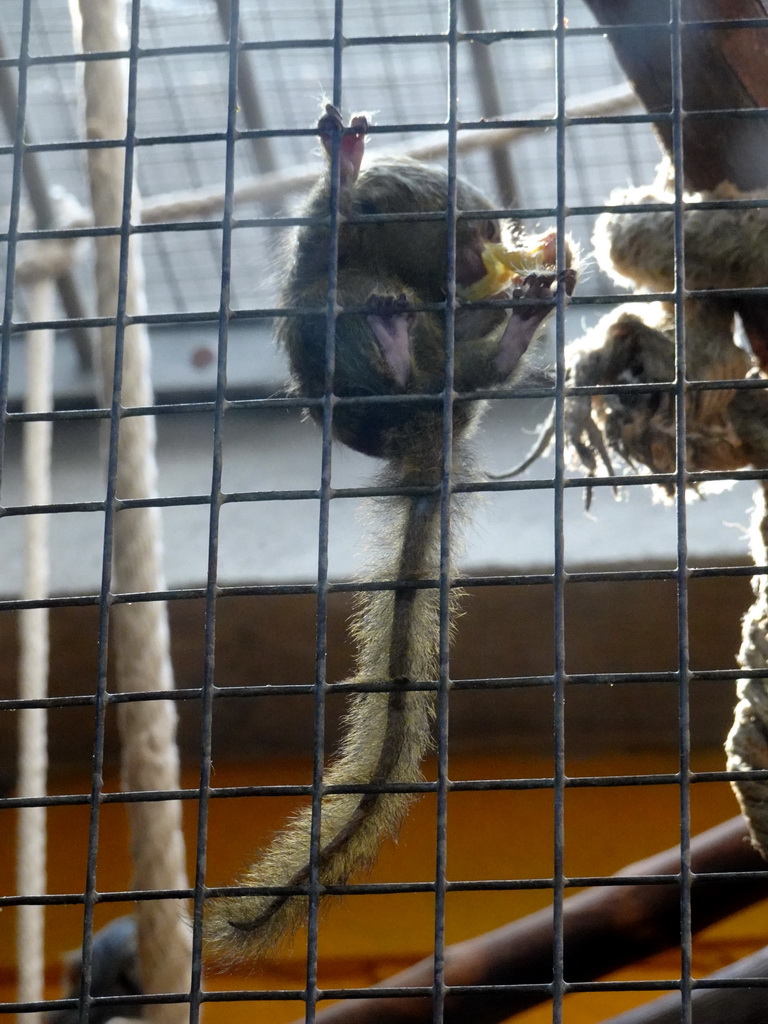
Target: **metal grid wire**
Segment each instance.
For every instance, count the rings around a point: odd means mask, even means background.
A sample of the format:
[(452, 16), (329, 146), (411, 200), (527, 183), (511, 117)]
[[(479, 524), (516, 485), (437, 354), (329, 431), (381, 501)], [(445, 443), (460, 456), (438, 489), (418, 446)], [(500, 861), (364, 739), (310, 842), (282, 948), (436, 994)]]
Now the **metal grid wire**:
[[(587, 247), (592, 224), (611, 187), (651, 180), (657, 153), (651, 142), (651, 117), (637, 112), (602, 118), (565, 116), (568, 96), (624, 82), (622, 74), (586, 9), (574, 0), (522, 0), (514, 5), (515, 28), (474, 37), (489, 44), (504, 110), (485, 110), (466, 19), (469, 3), (269, 3), (257, 0), (227, 3), (229, 25), (209, 0), (133, 0), (130, 4), (129, 90), (124, 195), (129, 198), (135, 183), (145, 199), (178, 190), (222, 186), (223, 215), (138, 227), (126, 202), (119, 234), (123, 277), (114, 319), (118, 366), (126, 327), (125, 278), (129, 241), (141, 236), (148, 281), (148, 312), (131, 319), (151, 327), (155, 359), (164, 367), (174, 362), (175, 327), (201, 328), (216, 357), (201, 386), (174, 388), (163, 375), (156, 406), (123, 409), (118, 374), (108, 408), (67, 395), (52, 414), (26, 414), (18, 408), (23, 386), (18, 339), (35, 326), (59, 329), (57, 375), (72, 353), (63, 306), (50, 324), (27, 323), (23, 296), (13, 292), (18, 243), (62, 233), (29, 227), (23, 155), (34, 155), (44, 165), (46, 177), (88, 203), (82, 142), (77, 113), (82, 56), (73, 52), (67, 5), (46, 0), (3, 0), (3, 67), (14, 70), (18, 94), (17, 131), (0, 134), (0, 180), (5, 262), (0, 383), (0, 458), (7, 435), (29, 420), (106, 425), (107, 490), (74, 497), (65, 490), (45, 508), (4, 497), (3, 524), (37, 513), (84, 518), (101, 555), (100, 587), (61, 590), (43, 601), (23, 601), (6, 581), (0, 609), (98, 607), (99, 654), (94, 687), (82, 680), (78, 693), (28, 701), (3, 695), (0, 712), (7, 716), (23, 707), (93, 709), (91, 792), (0, 800), (2, 815), (20, 806), (87, 806), (90, 816), (86, 881), (81, 893), (0, 897), (0, 909), (31, 903), (84, 907), (84, 998), (1, 1005), (5, 1013), (80, 1006), (80, 1021), (88, 1020), (92, 932), (96, 904), (185, 896), (194, 899), (194, 958), (190, 993), (97, 998), (98, 1005), (188, 1001), (191, 1021), (197, 1021), (206, 1002), (300, 1000), (312, 1022), (319, 999), (365, 997), (366, 989), (318, 987), (318, 864), (310, 877), (306, 986), (296, 990), (209, 991), (202, 981), (201, 932), (203, 897), (234, 890), (206, 887), (209, 802), (280, 795), (311, 799), (316, 821), (322, 791), (326, 698), (343, 691), (386, 689), (387, 684), (345, 685), (326, 677), (328, 603), (334, 595), (389, 587), (333, 574), (329, 549), (334, 504), (382, 494), (380, 487), (338, 484), (332, 472), (332, 396), (321, 399), (324, 416), (313, 481), (308, 486), (226, 487), (227, 432), (239, 413), (266, 414), (307, 405), (276, 393), (281, 369), (259, 367), (275, 311), (276, 255), (294, 219), (291, 200), (233, 203), (239, 178), (306, 165), (313, 143), (313, 105), (324, 92), (337, 105), (376, 110), (373, 140), (384, 148), (407, 144), (423, 132), (442, 132), (448, 140), (447, 168), (453, 182), (457, 171), (489, 192), (499, 191), (498, 170), (487, 151), (457, 159), (456, 138), (488, 117), (551, 106), (553, 115), (514, 147), (515, 194), (499, 198), (516, 218), (570, 232)], [(354, 884), (344, 892), (434, 893), (434, 971), (429, 988), (380, 987), (380, 997), (420, 994), (432, 1000), (434, 1021), (443, 1020), (446, 895), (450, 892), (551, 890), (554, 913), (552, 981), (487, 987), (479, 995), (510, 989), (542, 993), (552, 1000), (554, 1021), (563, 1020), (566, 993), (626, 990), (680, 990), (683, 1021), (692, 1020), (691, 786), (728, 780), (727, 772), (692, 770), (690, 742), (691, 685), (747, 677), (749, 670), (693, 668), (690, 663), (688, 594), (691, 580), (753, 574), (752, 566), (693, 566), (689, 557), (689, 519), (700, 513), (676, 500), (674, 557), (661, 567), (575, 569), (567, 561), (568, 498), (592, 486), (604, 501), (614, 478), (587, 481), (567, 471), (564, 452), (565, 311), (561, 302), (554, 318), (552, 358), (557, 381), (554, 458), (535, 479), (463, 485), (488, 496), (546, 492), (553, 504), (548, 571), (474, 572), (461, 582), (464, 588), (551, 586), (553, 594), (552, 671), (456, 680), (451, 674), (448, 555), (444, 551), (439, 582), (442, 609), (439, 679), (421, 687), (437, 691), (437, 780), (408, 788), (436, 796), (435, 878), (432, 882)], [(568, 890), (588, 885), (609, 887), (629, 882), (680, 886), (680, 979), (572, 982), (564, 974), (563, 903)], [(565, 795), (568, 789), (664, 785), (679, 790), (680, 873), (627, 878), (566, 875)], [(594, 687), (667, 683), (677, 689), (678, 765), (670, 772), (569, 777), (566, 771), (566, 685)], [(676, 591), (677, 666), (669, 671), (568, 672), (565, 621), (565, 583), (671, 581)], [(450, 792), (552, 790), (554, 860), (541, 877), (454, 882), (447, 880), (447, 805)], [(528, 688), (552, 695), (552, 771), (538, 778), (451, 781), (449, 767), (449, 697), (452, 692)], [(313, 776), (310, 784), (217, 787), (211, 773), (214, 721), (222, 701), (298, 695), (313, 701)], [(216, 671), (218, 611), (223, 600), (261, 596), (312, 596), (316, 603), (316, 675), (313, 684), (222, 685)], [(97, 880), (101, 816), (108, 805), (171, 798), (196, 806), (195, 882), (191, 890), (101, 892)], [(103, 780), (107, 716), (119, 703), (162, 699), (195, 704), (200, 713), (199, 786), (171, 792), (106, 792)], [(199, 686), (163, 693), (114, 693), (108, 685), (110, 616), (115, 605), (149, 601), (185, 602), (204, 601), (204, 646)], [(175, 418), (201, 414), (213, 430), (205, 448), (210, 486), (171, 490), (156, 499), (123, 499), (115, 493), (115, 473), (121, 422), (136, 415)], [(206, 518), (205, 570), (170, 571), (171, 585), (160, 593), (114, 593), (112, 578), (113, 528), (117, 511), (150, 505), (165, 511), (196, 509)], [(307, 548), (318, 553), (316, 576), (297, 582), (262, 574), (262, 582), (245, 581), (231, 565), (218, 566), (222, 518), (229, 506), (310, 502), (319, 525)], [(681, 5), (672, 2), (670, 32), (673, 93), (673, 159), (676, 171), (677, 459), (674, 482), (678, 496), (693, 477), (685, 467), (685, 356), (683, 312)], [(576, 293), (579, 328), (616, 300), (604, 281), (593, 280), (590, 294)], [(257, 338), (239, 383), (252, 397), (228, 385), (230, 336)], [(264, 100), (259, 127), (247, 121), (237, 63), (248, 54), (257, 96)], [(86, 313), (78, 326), (95, 329), (92, 262), (87, 257), (76, 274)], [(482, 5), (485, 26), (507, 24), (509, 3), (493, 0)], [(534, 386), (491, 394), (494, 404), (526, 397), (540, 401), (549, 391)], [(635, 490), (667, 478), (622, 476), (620, 486)], [(445, 451), (451, 449), (451, 399), (444, 400)], [(765, 476), (756, 470), (729, 475), (747, 483)], [(452, 485), (447, 459), (441, 491), (447, 496)], [(448, 266), (455, 264), (455, 238), (449, 234)], [(443, 529), (449, 529), (449, 505), (443, 500)], [(69, 233), (92, 238), (95, 230), (82, 227)], [(470, 986), (451, 986), (451, 995), (472, 990)]]

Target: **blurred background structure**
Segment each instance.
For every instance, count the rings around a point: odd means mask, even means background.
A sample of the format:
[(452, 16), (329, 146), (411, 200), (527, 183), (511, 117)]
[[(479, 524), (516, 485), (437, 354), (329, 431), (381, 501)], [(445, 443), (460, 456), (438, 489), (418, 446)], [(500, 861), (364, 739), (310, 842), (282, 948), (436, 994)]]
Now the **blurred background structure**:
[[(447, 940), (461, 941), (549, 904), (552, 888), (520, 881), (553, 877), (552, 777), (553, 691), (541, 681), (554, 672), (554, 531), (564, 530), (567, 693), (565, 768), (577, 781), (565, 798), (565, 874), (598, 877), (680, 841), (678, 520), (646, 487), (627, 487), (618, 502), (600, 486), (587, 515), (580, 486), (566, 488), (562, 524), (556, 522), (551, 454), (528, 471), (530, 486), (485, 494), (462, 561), (469, 592), (452, 659), (451, 778), (507, 782), (450, 793), (449, 878), (479, 883), (448, 895)], [(214, 702), (214, 786), (305, 786), (311, 774), (320, 435), (293, 407), (280, 407), (288, 371), (271, 326), (291, 221), (322, 162), (314, 125), (342, 54), (344, 112), (369, 111), (373, 122), (368, 153), (426, 153), (445, 164), (448, 0), (345, 0), (339, 46), (333, 0), (241, 0), (230, 305), (216, 585), (215, 685), (232, 693)], [(143, 258), (155, 406), (162, 522), (184, 788), (198, 784), (210, 520), (218, 367), (231, 0), (140, 0), (125, 13), (136, 18), (135, 201), (131, 241)], [(2, 0), (0, 24), (0, 234), (20, 266), (40, 229), (72, 238), (75, 257), (57, 283), (54, 307), (52, 498), (47, 513), (51, 537), (49, 784), (53, 795), (87, 794), (92, 755), (107, 487), (105, 418), (91, 348), (98, 321), (83, 101), (83, 68), (67, 0)], [(583, 118), (564, 132), (567, 229), (580, 248), (585, 269), (565, 326), (568, 341), (579, 336), (610, 308), (615, 289), (590, 258), (592, 225), (613, 189), (652, 182), (661, 153), (651, 122), (583, 0), (458, 0), (459, 171), (530, 231), (555, 224), (558, 170), (557, 57), (561, 53), (566, 110)], [(694, 678), (690, 692), (691, 824), (697, 832), (737, 813), (721, 749), (732, 718), (740, 619), (750, 603), (747, 533), (753, 483), (742, 479), (687, 508), (687, 641)], [(6, 295), (0, 536), (0, 776), (5, 796), (15, 792), (16, 618), (23, 587), (25, 505), (22, 448), (26, 329), (37, 322), (26, 285), (6, 281), (4, 263), (0, 284)], [(434, 895), (418, 891), (350, 897), (320, 922), (320, 985), (333, 990), (372, 983), (431, 952)], [(298, 801), (277, 789), (273, 795), (211, 802), (208, 884), (225, 885)], [(329, 605), (328, 679), (348, 675), (350, 593), (364, 563), (366, 518), (359, 498), (331, 502), (330, 577), (338, 585)], [(254, 1000), (206, 1006), (208, 1019), (289, 1021), (304, 1014), (303, 1000), (278, 997), (305, 986), (305, 948), (301, 937), (255, 977), (232, 974), (209, 985), (262, 991)], [(477, 442), (483, 467), (500, 471), (524, 456), (552, 403), (540, 397), (494, 401)], [(50, 892), (80, 894), (87, 871), (87, 797), (48, 808)], [(636, 992), (594, 988), (567, 996), (565, 1020), (586, 1024), (650, 998), (642, 983), (679, 977), (679, 952), (673, 949), (615, 975), (641, 982)], [(372, 881), (426, 882), (434, 875), (434, 794), (421, 800), (397, 849), (386, 850)], [(694, 948), (694, 971), (703, 976), (764, 944), (764, 903), (700, 933)], [(103, 805), (97, 881), (100, 892), (127, 891), (131, 884), (123, 806), (116, 799)], [(46, 910), (47, 995), (57, 993), (57, 960), (82, 939), (82, 906), (61, 901)], [(365, 487), (375, 475), (372, 461), (339, 448), (333, 456), (333, 488)], [(105, 793), (117, 793), (118, 739), (114, 706), (105, 714)], [(0, 941), (0, 987), (12, 1001), (15, 954), (9, 925)], [(13, 895), (13, 852), (7, 842), (0, 863), (3, 895)], [(195, 845), (194, 800), (182, 806), (191, 868)], [(326, 749), (332, 749), (342, 705), (336, 695), (330, 702)], [(545, 369), (555, 361), (552, 327), (534, 356)], [(504, 145), (476, 145), (481, 133), (500, 122)], [(97, 925), (125, 909), (125, 901), (96, 907)], [(15, 227), (13, 183), (23, 147), (24, 165)], [(548, 1005), (516, 1018), (530, 1023), (552, 1019)], [(552, 31), (560, 11), (567, 21), (562, 50)], [(520, 882), (502, 891), (482, 889), (494, 877)], [(24, 100), (24, 140), (17, 135), (18, 97)]]

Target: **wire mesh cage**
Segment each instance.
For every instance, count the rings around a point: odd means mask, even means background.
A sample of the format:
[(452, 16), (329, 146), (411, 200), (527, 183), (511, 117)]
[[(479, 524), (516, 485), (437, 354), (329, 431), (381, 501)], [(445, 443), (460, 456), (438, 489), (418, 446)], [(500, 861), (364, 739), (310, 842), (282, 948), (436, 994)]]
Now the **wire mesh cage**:
[(6, 651), (0, 696), (2, 856), (2, 1009), (34, 1024), (146, 1017), (158, 1021), (376, 1021), (763, 1022), (768, 991), (764, 912), (768, 889), (765, 498), (768, 337), (768, 12), (763, 1), (439, 0), (381, 5), (352, 0), (3, 0), (0, 33), (0, 190), (3, 308), (0, 360), (1, 629)]

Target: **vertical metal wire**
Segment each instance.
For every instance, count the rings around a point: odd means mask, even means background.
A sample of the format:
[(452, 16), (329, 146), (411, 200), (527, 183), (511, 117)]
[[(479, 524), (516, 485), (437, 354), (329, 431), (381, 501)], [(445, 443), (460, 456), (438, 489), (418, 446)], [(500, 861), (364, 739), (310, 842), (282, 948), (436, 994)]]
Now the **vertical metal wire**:
[(24, 142), (27, 99), (27, 91), (31, 13), (31, 0), (23, 0), (18, 66), (17, 104), (15, 130), (13, 141), (13, 160), (6, 254), (6, 273), (2, 327), (0, 339), (0, 486), (3, 478), (7, 416), (10, 363), (10, 344), (15, 298), (14, 292), (16, 260), (25, 146)]
[(213, 421), (213, 448), (211, 477), (204, 638), (204, 671), (201, 704), (200, 772), (194, 892), (192, 966), (190, 984), (190, 1024), (199, 1024), (202, 996), (202, 926), (205, 890), (211, 769), (213, 703), (216, 691), (215, 672), (216, 624), (218, 588), (218, 566), (223, 460), (223, 434), (226, 405), (227, 362), (230, 315), (232, 241), (234, 198), (238, 60), (240, 51), (239, 14), (239, 0), (231, 0), (229, 28), (225, 170), (225, 194), (221, 228), (222, 234), (220, 295), (219, 300), (216, 392)]
[(675, 320), (676, 488), (675, 499), (677, 542), (677, 572), (676, 576), (679, 686), (678, 697), (680, 840), (681, 979), (681, 1024), (691, 1024), (692, 1014), (691, 993), (692, 945), (690, 888), (691, 884), (690, 840), (691, 836), (690, 799), (690, 665), (688, 635), (687, 523), (686, 504), (686, 392), (685, 285), (683, 198), (684, 192), (684, 158), (681, 0), (671, 0), (670, 47), (672, 95), (672, 142), (674, 173), (674, 247), (675, 270), (674, 298)]
[[(327, 680), (327, 651), (329, 563), (328, 559), (332, 465), (333, 412), (338, 274), (339, 199), (341, 184), (341, 134), (335, 131), (331, 155), (329, 208), (330, 222), (328, 263), (328, 286), (326, 306), (326, 323), (321, 465), (320, 470), (316, 618), (315, 673), (313, 735), (313, 774), (311, 807), (307, 957), (306, 965), (305, 1016), (306, 1024), (313, 1024), (317, 1010), (318, 993), (317, 978), (319, 907), (319, 861), (324, 783), (325, 729), (325, 688)], [(343, 6), (343, 0), (335, 0), (333, 35), (333, 103), (340, 110), (342, 102)]]
[(106, 709), (108, 704), (107, 681), (109, 620), (112, 601), (112, 568), (115, 515), (117, 508), (116, 484), (121, 412), (123, 365), (126, 319), (126, 305), (133, 184), (141, 0), (131, 0), (131, 6), (125, 148), (118, 271), (118, 291), (114, 343), (114, 361), (110, 409), (104, 532), (99, 601), (98, 658), (94, 715), (94, 734), (86, 875), (84, 890), (84, 910), (79, 1018), (80, 1024), (87, 1024), (91, 1007), (93, 917), (96, 900), (96, 877), (103, 775)]
[[(565, 884), (564, 861), (565, 832), (564, 815), (565, 791), (565, 719), (566, 671), (564, 590), (566, 581), (564, 523), (565, 436), (564, 429), (565, 346), (564, 325), (564, 288), (559, 286), (556, 314), (555, 472), (554, 477), (554, 607), (553, 760), (553, 830), (554, 848), (553, 871), (553, 1024), (561, 1024), (563, 1017), (563, 1000), (566, 989), (564, 973), (564, 894)], [(557, 264), (558, 274), (562, 275), (565, 265), (566, 163), (565, 134), (565, 0), (556, 0), (555, 22), (556, 126), (556, 186)]]
[(433, 1022), (439, 1024), (443, 1019), (445, 996), (445, 921), (447, 858), (447, 814), (449, 767), (448, 739), (449, 735), (450, 671), (451, 523), (453, 448), (454, 342), (456, 292), (457, 138), (458, 96), (457, 41), (458, 0), (448, 0), (448, 111), (447, 194), (446, 211), (447, 227), (445, 333), (445, 371), (442, 401), (442, 455), (440, 509), (439, 610), (439, 669), (436, 717), (437, 735), (437, 759), (434, 956), (433, 991)]

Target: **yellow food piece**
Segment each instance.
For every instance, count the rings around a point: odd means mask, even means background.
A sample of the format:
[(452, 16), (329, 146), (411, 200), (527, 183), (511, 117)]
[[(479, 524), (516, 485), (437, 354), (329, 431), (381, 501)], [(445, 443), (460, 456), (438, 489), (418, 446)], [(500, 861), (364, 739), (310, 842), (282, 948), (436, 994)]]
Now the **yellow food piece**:
[(544, 250), (541, 245), (528, 249), (507, 249), (503, 243), (487, 243), (480, 255), (487, 274), (466, 289), (465, 298), (469, 301), (477, 301), (494, 296), (508, 286), (513, 280), (521, 278), (540, 262), (540, 251)]

